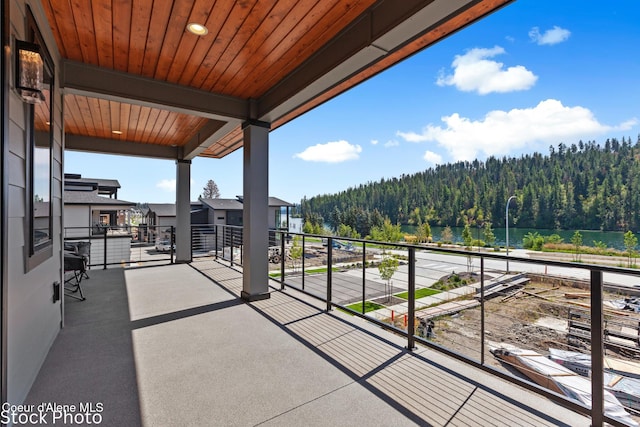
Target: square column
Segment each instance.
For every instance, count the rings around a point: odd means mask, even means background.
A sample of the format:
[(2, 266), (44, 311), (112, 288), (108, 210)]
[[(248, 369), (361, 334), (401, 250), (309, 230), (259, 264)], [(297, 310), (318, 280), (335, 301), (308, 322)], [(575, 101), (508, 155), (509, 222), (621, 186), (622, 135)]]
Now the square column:
[(240, 296), (247, 301), (253, 301), (269, 298), (268, 287), (268, 147), (268, 136), (271, 124), (255, 121), (243, 123), (243, 267), (243, 289)]
[(176, 160), (176, 223), (175, 234), (176, 256), (176, 262), (183, 263), (192, 261), (191, 242), (191, 225), (190, 202), (190, 172), (191, 160)]

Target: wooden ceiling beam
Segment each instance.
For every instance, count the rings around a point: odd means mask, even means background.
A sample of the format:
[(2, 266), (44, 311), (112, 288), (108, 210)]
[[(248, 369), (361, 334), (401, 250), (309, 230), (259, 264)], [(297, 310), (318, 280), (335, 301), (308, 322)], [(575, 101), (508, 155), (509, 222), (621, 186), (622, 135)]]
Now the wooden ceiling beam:
[(65, 134), (65, 150), (71, 150), (96, 153), (143, 157), (163, 159), (179, 159), (179, 147), (175, 147), (150, 144), (143, 144), (127, 141), (102, 138), (69, 134)]
[(234, 129), (239, 126), (241, 122), (239, 121), (220, 122), (211, 120), (189, 141), (181, 148), (180, 153), (181, 159), (190, 160), (198, 156), (220, 140)]
[(323, 48), (259, 99), (259, 119), (273, 123), (290, 112), (307, 103), (365, 69), (372, 66), (422, 35), (434, 29), (447, 20), (462, 13), (481, 1), (479, 0), (408, 0), (400, 2), (396, 0), (381, 0), (357, 20), (339, 34)]
[(212, 93), (189, 87), (166, 82), (69, 60), (64, 60), (62, 65), (61, 84), (64, 93), (80, 95), (157, 108), (224, 121), (231, 119), (246, 120), (248, 116), (248, 101), (240, 98)]

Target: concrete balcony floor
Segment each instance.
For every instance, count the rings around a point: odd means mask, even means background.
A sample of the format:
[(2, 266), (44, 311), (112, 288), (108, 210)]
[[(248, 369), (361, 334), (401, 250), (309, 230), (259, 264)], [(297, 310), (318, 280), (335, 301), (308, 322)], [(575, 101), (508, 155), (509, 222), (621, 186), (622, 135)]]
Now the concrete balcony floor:
[(242, 272), (208, 259), (185, 264), (123, 269), (91, 270), (83, 285), (87, 301), (80, 302), (66, 297), (66, 324), (51, 349), (27, 399), (27, 403), (56, 402), (60, 404), (103, 403), (102, 426), (300, 426), (387, 426), (420, 425), (589, 426), (590, 420), (529, 391), (421, 346), (411, 353), (404, 349), (405, 340), (337, 311), (325, 313), (321, 304), (293, 290), (273, 290), (270, 299), (247, 304), (238, 298), (242, 285)]

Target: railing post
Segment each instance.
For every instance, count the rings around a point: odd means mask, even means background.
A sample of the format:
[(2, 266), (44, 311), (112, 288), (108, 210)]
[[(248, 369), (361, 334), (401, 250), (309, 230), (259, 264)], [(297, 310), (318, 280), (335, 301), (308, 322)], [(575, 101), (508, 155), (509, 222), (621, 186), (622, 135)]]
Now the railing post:
[(174, 249), (173, 249), (175, 238), (175, 231), (174, 226), (171, 226), (170, 229), (170, 264), (173, 264), (174, 262)]
[(285, 240), (285, 236), (283, 232), (280, 233), (281, 239), (281, 252), (280, 256), (281, 260), (281, 266), (280, 264), (281, 273), (280, 278), (281, 290), (285, 290)]
[(230, 262), (231, 266), (234, 266), (233, 260), (234, 244), (234, 230), (232, 229), (230, 229)]
[(483, 366), (485, 362), (485, 312), (484, 289), (484, 257), (480, 256), (480, 300), (481, 322), (480, 329), (481, 341), (480, 346), (481, 344), (480, 352), (481, 350), (480, 361)]
[(332, 287), (332, 256), (333, 238), (328, 236), (327, 262), (327, 289), (326, 312), (331, 311)]
[(239, 244), (240, 254), (240, 262), (239, 260), (240, 265), (243, 265), (243, 247), (244, 249), (243, 243), (244, 239), (243, 238), (243, 229), (240, 229), (240, 239), (239, 239), (241, 243)]
[(363, 255), (363, 268), (362, 289), (362, 305), (361, 309), (363, 315), (365, 314), (365, 310), (366, 290), (366, 243), (364, 242), (362, 243)]
[(408, 260), (408, 313), (407, 336), (407, 349), (412, 352), (415, 348), (415, 304), (416, 276), (416, 262), (415, 247), (409, 247)]
[(214, 259), (217, 260), (218, 258), (218, 225), (214, 225), (214, 240), (215, 238), (214, 245)]
[(302, 258), (301, 263), (302, 273), (301, 271), (302, 277), (301, 282), (302, 290), (305, 290), (305, 236), (303, 233), (302, 238)]
[(103, 269), (106, 270), (107, 268), (107, 231), (105, 228), (104, 232), (103, 249)]
[(603, 275), (602, 271), (591, 270), (591, 298), (591, 364), (592, 403), (591, 426), (602, 426), (604, 422), (603, 416), (604, 412), (604, 391), (603, 358), (604, 354), (603, 329)]

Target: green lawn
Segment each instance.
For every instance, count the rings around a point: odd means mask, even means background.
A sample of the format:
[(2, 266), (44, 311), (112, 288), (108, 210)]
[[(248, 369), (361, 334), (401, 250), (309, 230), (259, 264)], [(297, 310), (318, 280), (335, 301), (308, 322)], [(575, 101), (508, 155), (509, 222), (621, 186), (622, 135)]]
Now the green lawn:
[[(440, 293), (442, 291), (430, 288), (420, 288), (422, 289), (417, 289), (415, 292), (415, 298), (417, 299), (429, 296)], [(408, 300), (409, 293), (407, 292), (402, 292), (404, 293), (395, 294), (395, 296), (403, 299), (407, 299)]]
[[(310, 274), (315, 274), (326, 273), (328, 269), (327, 267), (319, 267), (321, 268), (305, 269), (305, 274), (309, 275)], [(269, 277), (275, 278), (276, 277), (280, 277), (280, 272), (271, 272), (273, 273), (269, 273)], [(337, 272), (341, 271), (341, 269), (337, 267), (332, 267), (332, 272)], [(286, 275), (288, 273), (285, 273), (285, 277)]]
[[(384, 308), (384, 306), (370, 301), (365, 301), (365, 313), (379, 309)], [(362, 303), (356, 303), (354, 304), (349, 305), (346, 307), (357, 312), (362, 313)]]

